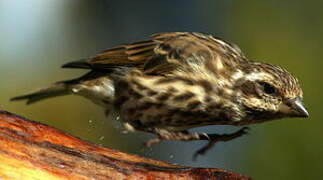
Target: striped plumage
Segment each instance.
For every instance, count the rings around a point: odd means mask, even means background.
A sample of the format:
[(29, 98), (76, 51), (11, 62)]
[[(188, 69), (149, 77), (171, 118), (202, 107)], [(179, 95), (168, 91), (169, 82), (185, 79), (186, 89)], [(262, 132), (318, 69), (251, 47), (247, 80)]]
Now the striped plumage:
[[(174, 32), (176, 33), (163, 33), (152, 35), (150, 40), (119, 46), (99, 53), (92, 57), (62, 65), (66, 68), (81, 68), (90, 69), (89, 73), (80, 78), (56, 83), (48, 88), (39, 90), (34, 93), (13, 98), (13, 100), (26, 99), (29, 104), (45, 98), (72, 93), (84, 96), (107, 109), (117, 111), (128, 129), (140, 130), (154, 133), (160, 136), (147, 144), (150, 145), (163, 139), (190, 140), (208, 139), (212, 143), (221, 139), (219, 135), (215, 140), (212, 135), (198, 134), (189, 134), (186, 130), (193, 127), (212, 125), (243, 125), (286, 117), (305, 117), (309, 115), (301, 102), (302, 96), (302, 91), (297, 79), (284, 69), (269, 64), (248, 60), (237, 46), (211, 36), (198, 33)], [(240, 131), (230, 136), (226, 140), (242, 135), (245, 131)]]

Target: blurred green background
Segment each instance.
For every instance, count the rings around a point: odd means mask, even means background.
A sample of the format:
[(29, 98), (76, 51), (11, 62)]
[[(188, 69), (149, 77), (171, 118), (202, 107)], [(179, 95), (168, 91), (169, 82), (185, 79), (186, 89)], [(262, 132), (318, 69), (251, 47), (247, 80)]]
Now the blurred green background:
[[(222, 168), (248, 175), (256, 179), (266, 180), (307, 179), (320, 179), (323, 166), (323, 140), (321, 115), (322, 91), (323, 25), (323, 0), (300, 1), (290, 0), (240, 0), (192, 0), (180, 1), (168, 0), (160, 1), (142, 0), (138, 1), (114, 0), (99, 0), (95, 1), (83, 0), (0, 0), (0, 108), (58, 128), (74, 135), (98, 144), (147, 157), (184, 165)], [(7, 101), (11, 97), (16, 96), (47, 85), (55, 81), (76, 77), (86, 71), (80, 70), (61, 69), (60, 65), (66, 62), (90, 56), (101, 50), (123, 43), (144, 39), (153, 33), (171, 31), (196, 31), (214, 35), (238, 44), (249, 58), (276, 64), (286, 68), (300, 79), (305, 93), (305, 101), (310, 113), (310, 119), (285, 119), (252, 126), (250, 135), (227, 143), (220, 143), (206, 155), (193, 162), (191, 156), (204, 142), (165, 142), (150, 149), (142, 148), (142, 142), (153, 136), (144, 133), (122, 134), (118, 122), (106, 119), (101, 108), (82, 98), (74, 96), (68, 96), (44, 101), (31, 106), (26, 106), (22, 103), (14, 103)], [(237, 129), (230, 127), (207, 127), (196, 130), (211, 132), (227, 132)]]

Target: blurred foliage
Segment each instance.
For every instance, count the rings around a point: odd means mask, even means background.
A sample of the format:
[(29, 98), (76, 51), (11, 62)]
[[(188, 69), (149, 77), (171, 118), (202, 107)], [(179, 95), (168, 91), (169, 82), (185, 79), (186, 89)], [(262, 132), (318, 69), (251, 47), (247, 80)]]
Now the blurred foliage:
[[(48, 1), (36, 0), (0, 0), (0, 79), (1, 85), (0, 108), (23, 115), (31, 119), (54, 126), (69, 133), (98, 144), (170, 162), (188, 165), (223, 168), (249, 175), (255, 179), (318, 179), (323, 165), (322, 123), (320, 119), (320, 104), (322, 100), (321, 88), (322, 64), (323, 23), (321, 19), (323, 15), (321, 0), (299, 1), (286, 0), (256, 1), (215, 0), (196, 1), (192, 0), (180, 1), (167, 0), (163, 1), (143, 1), (107, 0), (90, 1), (82, 0), (77, 1), (55, 0)], [(104, 117), (103, 110), (83, 98), (72, 96), (52, 99), (29, 106), (19, 103), (10, 103), (9, 98), (32, 90), (38, 87), (43, 87), (54, 81), (80, 76), (85, 71), (60, 69), (60, 65), (65, 62), (89, 56), (106, 48), (119, 44), (146, 38), (149, 34), (168, 31), (197, 31), (215, 35), (238, 44), (249, 58), (276, 64), (285, 67), (300, 79), (305, 93), (305, 101), (312, 116), (308, 119), (286, 119), (252, 126), (249, 136), (227, 143), (220, 144), (205, 156), (194, 162), (191, 158), (192, 153), (201, 146), (201, 142), (184, 143), (180, 142), (165, 142), (151, 149), (142, 149), (141, 143), (151, 136), (144, 133), (128, 134), (121, 133), (117, 122), (108, 120)], [(197, 130), (227, 132), (228, 128), (207, 127)]]

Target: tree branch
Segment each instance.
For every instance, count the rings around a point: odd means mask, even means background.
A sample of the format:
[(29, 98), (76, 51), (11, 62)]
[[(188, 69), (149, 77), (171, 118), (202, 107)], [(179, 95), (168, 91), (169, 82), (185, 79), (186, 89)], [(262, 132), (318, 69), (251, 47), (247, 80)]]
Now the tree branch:
[(4, 111), (0, 111), (0, 179), (71, 179), (75, 180), (100, 179), (194, 179), (235, 180), (247, 180), (247, 177), (220, 169), (202, 168), (194, 168), (169, 164), (128, 154), (111, 149), (100, 147), (81, 140), (54, 128), (21, 117)]

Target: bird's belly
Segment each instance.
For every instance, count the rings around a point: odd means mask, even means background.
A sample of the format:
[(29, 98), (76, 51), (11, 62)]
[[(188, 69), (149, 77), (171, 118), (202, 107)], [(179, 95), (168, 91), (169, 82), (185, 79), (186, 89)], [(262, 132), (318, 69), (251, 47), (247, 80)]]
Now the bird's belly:
[(190, 81), (183, 78), (178, 78), (169, 82), (169, 77), (150, 77), (142, 76), (138, 77), (134, 76), (130, 76), (126, 81), (119, 83), (121, 85), (116, 87), (116, 95), (114, 104), (120, 112), (120, 116), (122, 120), (131, 124), (142, 128), (151, 127), (160, 127), (170, 129), (190, 129), (188, 128), (217, 124), (227, 124), (232, 121), (236, 121), (240, 118), (234, 110), (232, 103), (227, 99), (216, 94), (217, 89), (211, 90), (207, 89), (194, 81)]
[(199, 110), (184, 110), (180, 108), (172, 107), (166, 105), (140, 101), (141, 100), (134, 101), (128, 100), (130, 101), (125, 102), (120, 112), (120, 116), (124, 121), (129, 123), (138, 129), (143, 128), (153, 128), (153, 127), (166, 129), (174, 131), (184, 130), (196, 127), (219, 124), (227, 124), (230, 122), (225, 118), (220, 118), (208, 112)]

